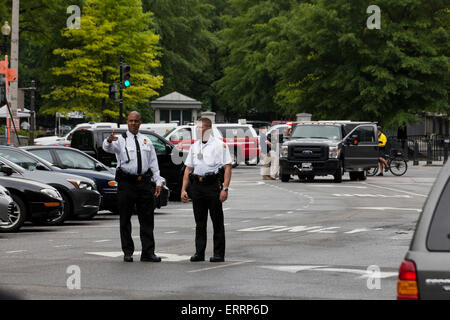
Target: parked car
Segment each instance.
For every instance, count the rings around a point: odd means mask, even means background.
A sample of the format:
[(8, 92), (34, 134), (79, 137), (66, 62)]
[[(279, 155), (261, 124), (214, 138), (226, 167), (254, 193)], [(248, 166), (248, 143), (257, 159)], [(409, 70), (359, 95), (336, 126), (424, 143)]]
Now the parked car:
[(267, 121), (249, 120), (245, 122), (247, 123), (246, 124), (252, 125), (253, 128), (259, 137), (259, 129), (263, 126), (264, 126), (268, 129), (270, 129), (271, 123)]
[(45, 171), (42, 165), (35, 167), (31, 164), (27, 163), (28, 158), (19, 156), (15, 157), (10, 157), (10, 160), (0, 156), (0, 163), (10, 168), (10, 176), (24, 178), (48, 184), (58, 190), (65, 202), (63, 214), (56, 219), (49, 221), (34, 221), (53, 225), (57, 225), (61, 224), (70, 217), (76, 217), (89, 219), (95, 216), (100, 208), (101, 196), (97, 189), (93, 180), (84, 177), (62, 173)]
[[(30, 146), (21, 148), (31, 154), (48, 162), (51, 166), (49, 170), (85, 176), (94, 180), (100, 193), (102, 194), (102, 199), (101, 210), (108, 210), (112, 212), (117, 212), (117, 183), (114, 181), (115, 177), (115, 168), (108, 167), (96, 159), (77, 149), (69, 147), (53, 146)], [(156, 208), (167, 205), (169, 195), (169, 191), (165, 184), (165, 178), (160, 196), (155, 203)]]
[(55, 145), (70, 146), (71, 141), (73, 133), (77, 131), (82, 129), (95, 128), (114, 128), (118, 125), (114, 123), (106, 123), (108, 122), (100, 123), (90, 122), (86, 123), (79, 124), (73, 129), (65, 135), (61, 137), (59, 136), (49, 136), (38, 138), (34, 140), (34, 144), (39, 146), (48, 145)]
[[(239, 163), (244, 162), (248, 165), (256, 165), (259, 161), (259, 143), (257, 134), (251, 125), (233, 124), (213, 124), (212, 130), (212, 134), (226, 143), (232, 156), (232, 166), (235, 167), (239, 165)], [(165, 138), (182, 150), (188, 150), (193, 143), (198, 140), (196, 126), (179, 126), (168, 133)]]
[[(155, 133), (147, 130), (140, 130), (140, 133), (145, 134), (153, 144), (158, 160), (160, 174), (165, 180), (166, 185), (170, 191), (170, 199), (176, 200), (180, 200), (181, 194), (182, 181), (184, 172), (184, 161), (188, 154), (177, 148), (168, 141)], [(99, 129), (88, 129), (79, 131), (74, 134), (72, 142), (72, 147), (81, 150), (101, 162), (105, 165), (111, 167), (116, 166), (117, 162), (115, 155), (104, 151), (102, 147), (103, 142), (111, 133), (111, 129), (97, 128)], [(114, 129), (115, 134), (118, 136), (127, 131), (123, 128), (118, 129)], [(161, 206), (165, 205), (163, 197), (158, 197), (162, 201)]]
[[(103, 164), (101, 165), (102, 171), (95, 171), (95, 162), (80, 155), (78, 150), (74, 149), (68, 150), (70, 147), (60, 147), (62, 150), (60, 154), (63, 160), (64, 165), (60, 168), (47, 161), (47, 157), (41, 157), (28, 151), (24, 148), (20, 148), (5, 146), (0, 146), (0, 155), (8, 159), (26, 169), (51, 171), (55, 172), (71, 174), (88, 178), (93, 180), (98, 190), (102, 196), (102, 201), (100, 206), (100, 210), (108, 210), (113, 211), (117, 206), (117, 184), (115, 180), (115, 176), (110, 172), (106, 168)], [(46, 151), (52, 160), (51, 152), (47, 149), (39, 151)], [(53, 148), (52, 146), (36, 147), (36, 148)], [(87, 170), (92, 167), (93, 170)]]
[(397, 288), (398, 300), (414, 300), (421, 299), (426, 300), (430, 299), (435, 300), (441, 299), (450, 300), (450, 216), (449, 212), (450, 204), (450, 162), (447, 162), (440, 172), (431, 190), (425, 203), (420, 217), (417, 223), (414, 235), (407, 253), (399, 269), (399, 278)]
[(14, 207), (14, 202), (8, 190), (2, 186), (0, 184), (0, 226), (7, 226), (11, 224), (10, 215), (14, 214), (13, 213)]
[[(141, 130), (145, 130), (152, 131), (161, 136), (162, 136), (171, 130), (177, 127), (177, 123), (143, 123), (139, 126)], [(121, 128), (127, 129), (129, 125), (125, 124), (121, 124), (120, 127)]]
[(379, 154), (376, 124), (368, 122), (335, 121), (337, 122), (294, 122), (293, 132), (289, 141), (283, 143), (280, 152), (280, 177), (283, 182), (288, 182), (291, 175), (298, 175), (299, 179), (306, 179), (313, 180), (315, 176), (334, 175), (334, 182), (342, 182), (343, 172), (349, 172), (350, 180), (366, 180), (365, 171), (378, 165)]
[(0, 232), (17, 232), (26, 220), (37, 221), (45, 220), (51, 223), (54, 220), (58, 220), (63, 213), (64, 202), (62, 197), (56, 189), (49, 185), (30, 180), (12, 176), (13, 172), (12, 168), (0, 162), (0, 184), (8, 190), (15, 204), (8, 214), (10, 223), (4, 225), (0, 225)]

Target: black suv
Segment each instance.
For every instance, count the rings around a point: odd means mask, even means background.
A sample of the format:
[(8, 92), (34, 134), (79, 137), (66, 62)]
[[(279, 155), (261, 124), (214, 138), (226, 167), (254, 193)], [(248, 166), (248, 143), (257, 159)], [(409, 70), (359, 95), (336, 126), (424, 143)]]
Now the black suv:
[(280, 156), (280, 177), (283, 182), (288, 182), (292, 174), (298, 175), (300, 180), (306, 179), (313, 180), (315, 176), (334, 175), (334, 182), (341, 182), (344, 172), (349, 172), (351, 180), (366, 180), (365, 172), (370, 168), (377, 166), (379, 155), (377, 132), (377, 124), (368, 122), (334, 121), (319, 121), (317, 122), (294, 122), (293, 127), (293, 132), (289, 140), (281, 145)]
[[(180, 200), (181, 194), (182, 181), (184, 172), (184, 161), (188, 154), (177, 148), (171, 143), (162, 137), (150, 130), (140, 130), (139, 132), (147, 136), (154, 146), (158, 161), (161, 176), (165, 178), (167, 186), (170, 190), (170, 199), (175, 200)], [(71, 147), (81, 150), (109, 167), (115, 167), (117, 163), (115, 154), (105, 152), (102, 147), (103, 142), (111, 133), (113, 129), (97, 128), (94, 129), (82, 129), (74, 133), (71, 142)], [(127, 131), (125, 128), (115, 128), (114, 133), (118, 136)]]

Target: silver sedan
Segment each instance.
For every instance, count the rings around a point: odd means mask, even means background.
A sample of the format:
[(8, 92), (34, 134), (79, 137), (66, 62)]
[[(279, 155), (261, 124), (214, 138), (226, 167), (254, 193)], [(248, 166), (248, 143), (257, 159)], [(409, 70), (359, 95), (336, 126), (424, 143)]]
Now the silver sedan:
[(10, 196), (9, 192), (3, 187), (0, 184), (0, 224), (2, 225), (6, 225), (10, 224), (10, 212), (13, 208), (13, 200)]

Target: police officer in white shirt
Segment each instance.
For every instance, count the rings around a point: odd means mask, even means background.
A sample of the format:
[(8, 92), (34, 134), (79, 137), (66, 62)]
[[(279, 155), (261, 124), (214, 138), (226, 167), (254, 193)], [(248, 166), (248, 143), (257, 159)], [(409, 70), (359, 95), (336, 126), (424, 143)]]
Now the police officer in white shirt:
[[(153, 231), (154, 227), (154, 198), (160, 195), (162, 182), (155, 150), (149, 138), (139, 133), (139, 128), (141, 124), (141, 117), (138, 112), (134, 111), (129, 114), (127, 121), (128, 127), (128, 131), (119, 137), (115, 136), (113, 130), (111, 134), (103, 143), (103, 148), (106, 152), (115, 153), (118, 161), (118, 167), (116, 173), (116, 179), (118, 183), (118, 206), (120, 217), (120, 230), (122, 249), (124, 253), (124, 262), (133, 262), (134, 244), (132, 237), (131, 222), (131, 218), (133, 210), (136, 205), (140, 226), (140, 235), (142, 247), (141, 261), (152, 262), (160, 262), (162, 258), (155, 256), (155, 247)], [(156, 182), (156, 191), (153, 193), (154, 188), (152, 182)]]
[(217, 138), (211, 135), (212, 124), (210, 119), (206, 118), (200, 118), (197, 123), (197, 136), (203, 138), (191, 145), (188, 155), (185, 162), (186, 167), (183, 180), (183, 184), (181, 192), (181, 200), (188, 203), (189, 197), (187, 191), (189, 185), (189, 193), (192, 199), (196, 226), (196, 233), (195, 242), (196, 252), (190, 259), (192, 262), (205, 261), (205, 252), (207, 240), (207, 229), (208, 209), (212, 220), (214, 234), (213, 238), (214, 246), (213, 256), (210, 259), (211, 262), (223, 262), (225, 257), (225, 238), (224, 217), (222, 207), (222, 203), (228, 199), (228, 189), (231, 178), (231, 165), (232, 161), (227, 145)]

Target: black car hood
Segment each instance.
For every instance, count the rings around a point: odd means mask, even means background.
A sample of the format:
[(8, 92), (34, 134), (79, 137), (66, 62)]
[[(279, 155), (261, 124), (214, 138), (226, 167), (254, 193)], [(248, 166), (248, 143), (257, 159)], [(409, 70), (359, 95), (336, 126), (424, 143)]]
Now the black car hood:
[(26, 185), (29, 189), (33, 189), (39, 191), (43, 189), (49, 189), (49, 188), (53, 189), (54, 188), (50, 186), (40, 182), (23, 178), (15, 176), (0, 176), (0, 185), (7, 188), (8, 187), (12, 187), (15, 185)]

